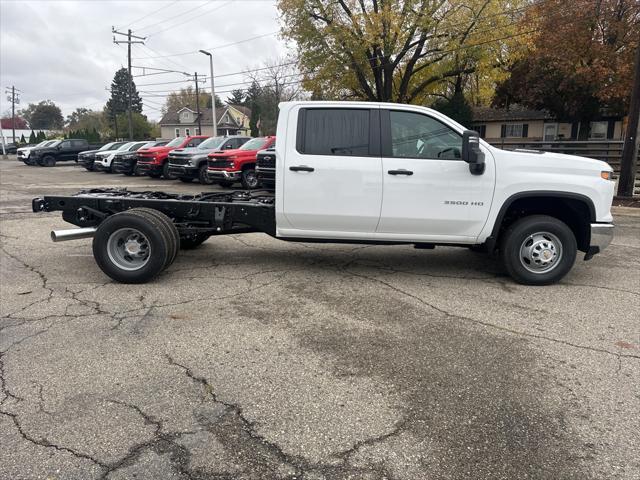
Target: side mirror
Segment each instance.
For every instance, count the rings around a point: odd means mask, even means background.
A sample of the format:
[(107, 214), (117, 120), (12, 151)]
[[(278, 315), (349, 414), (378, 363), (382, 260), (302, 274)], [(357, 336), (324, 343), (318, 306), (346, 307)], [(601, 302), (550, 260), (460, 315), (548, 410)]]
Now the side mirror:
[(470, 130), (465, 130), (463, 133), (462, 158), (469, 166), (470, 172), (475, 175), (480, 175), (484, 173), (485, 167), (485, 156), (480, 147), (480, 137), (478, 132)]

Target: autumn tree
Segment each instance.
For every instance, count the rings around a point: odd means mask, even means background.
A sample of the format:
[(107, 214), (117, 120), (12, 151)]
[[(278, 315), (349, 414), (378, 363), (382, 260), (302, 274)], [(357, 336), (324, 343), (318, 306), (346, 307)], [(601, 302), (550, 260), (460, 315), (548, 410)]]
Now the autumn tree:
[[(536, 28), (537, 32), (529, 44), (529, 53), (511, 64), (509, 78), (498, 85), (494, 102), (496, 106), (506, 106), (512, 103), (519, 103), (534, 109), (547, 109), (561, 120), (580, 121), (586, 126), (603, 111), (620, 115), (625, 113), (631, 93), (633, 72), (633, 56), (640, 38), (640, 10), (635, 0), (575, 0), (571, 2), (560, 0), (546, 0), (543, 5), (534, 3), (523, 20)], [(588, 135), (588, 129), (581, 129), (581, 134)]]
[[(162, 112), (166, 113), (170, 111), (176, 112), (184, 107), (187, 107), (195, 111), (198, 104), (196, 98), (195, 88), (191, 85), (190, 85), (185, 88), (169, 93), (166, 98), (165, 103), (162, 108)], [(208, 92), (200, 90), (198, 97), (200, 108), (211, 108), (211, 94)], [(219, 108), (225, 106), (217, 94), (215, 97), (216, 107)]]
[[(466, 77), (475, 74), (477, 80), (492, 85), (502, 73), (501, 66), (507, 63), (510, 51), (517, 47), (517, 35), (524, 35), (515, 20), (522, 15), (524, 0), (340, 0), (333, 2), (325, 2), (321, 0), (278, 0), (278, 6), (283, 18), (283, 35), (297, 44), (300, 68), (306, 89), (325, 98), (354, 99), (418, 103), (430, 103), (436, 95), (452, 96), (455, 91), (466, 87)], [(483, 87), (476, 88), (476, 92), (491, 90)], [(453, 81), (453, 89), (446, 85), (446, 81)]]
[(110, 135), (108, 120), (104, 112), (92, 110), (80, 107), (67, 116), (66, 123), (66, 128), (70, 130), (91, 132), (95, 130), (100, 136), (104, 136), (106, 137)]

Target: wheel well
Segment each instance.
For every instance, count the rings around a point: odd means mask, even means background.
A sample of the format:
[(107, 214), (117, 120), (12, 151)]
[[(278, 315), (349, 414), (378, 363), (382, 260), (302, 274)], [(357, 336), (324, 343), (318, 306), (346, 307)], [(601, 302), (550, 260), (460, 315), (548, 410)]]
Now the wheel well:
[(574, 234), (579, 250), (587, 252), (590, 242), (590, 224), (594, 219), (594, 211), (586, 199), (561, 196), (529, 196), (514, 199), (499, 216), (492, 236), (498, 246), (502, 235), (509, 226), (521, 218), (532, 215), (547, 215), (558, 219), (567, 224)]
[(255, 169), (256, 165), (256, 163), (254, 162), (252, 163), (247, 163), (243, 165), (242, 164), (241, 170), (244, 171), (248, 169)]

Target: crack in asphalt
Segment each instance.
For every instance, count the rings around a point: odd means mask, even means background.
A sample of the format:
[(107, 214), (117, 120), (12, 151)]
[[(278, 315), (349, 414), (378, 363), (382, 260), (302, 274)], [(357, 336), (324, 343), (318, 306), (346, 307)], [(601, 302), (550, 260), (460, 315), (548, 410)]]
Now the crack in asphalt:
[(579, 349), (611, 355), (620, 358), (625, 358), (640, 359), (640, 355), (619, 353), (610, 351), (606, 349), (577, 344), (565, 340), (557, 339), (552, 337), (525, 332), (465, 316), (454, 314), (442, 308), (436, 306), (413, 294), (391, 284), (383, 280), (370, 276), (353, 272), (348, 270), (349, 266), (347, 264), (342, 270), (346, 273), (353, 276), (369, 280), (383, 285), (390, 289), (409, 297), (449, 318), (475, 324), (505, 332), (518, 336), (548, 341)]

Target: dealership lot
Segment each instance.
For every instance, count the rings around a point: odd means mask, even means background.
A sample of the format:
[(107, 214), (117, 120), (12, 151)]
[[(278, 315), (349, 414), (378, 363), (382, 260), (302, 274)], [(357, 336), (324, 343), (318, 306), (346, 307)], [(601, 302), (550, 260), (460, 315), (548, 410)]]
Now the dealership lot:
[(611, 247), (588, 263), (580, 261), (559, 285), (535, 288), (514, 284), (492, 258), (463, 249), (416, 250), (410, 246), (364, 246), (284, 243), (259, 233), (212, 238), (198, 250), (182, 252), (158, 280), (146, 285), (120, 285), (109, 280), (93, 262), (90, 239), (54, 244), (48, 239), (51, 228), (68, 228), (58, 214), (29, 214), (31, 198), (45, 193), (68, 194), (85, 187), (126, 186), (137, 189), (197, 192), (218, 187), (87, 172), (70, 164), (52, 168), (26, 167), (12, 158), (0, 161), (1, 203), (0, 440), (2, 447), (0, 478), (301, 478), (309, 479), (530, 478), (638, 478), (640, 442), (640, 326), (640, 210), (619, 208), (614, 213), (619, 229)]

